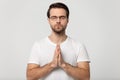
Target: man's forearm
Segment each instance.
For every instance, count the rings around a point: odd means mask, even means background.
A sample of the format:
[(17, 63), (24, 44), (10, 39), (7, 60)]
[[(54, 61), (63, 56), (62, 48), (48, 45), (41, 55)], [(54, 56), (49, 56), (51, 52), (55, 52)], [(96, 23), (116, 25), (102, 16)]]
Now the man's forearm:
[(66, 72), (67, 74), (71, 76), (77, 80), (90, 80), (90, 73), (88, 69), (79, 68), (71, 65), (67, 63), (62, 67)]
[(55, 68), (51, 67), (51, 63), (45, 65), (44, 66), (31, 69), (28, 70), (27, 75), (27, 80), (37, 80), (49, 74), (49, 73)]

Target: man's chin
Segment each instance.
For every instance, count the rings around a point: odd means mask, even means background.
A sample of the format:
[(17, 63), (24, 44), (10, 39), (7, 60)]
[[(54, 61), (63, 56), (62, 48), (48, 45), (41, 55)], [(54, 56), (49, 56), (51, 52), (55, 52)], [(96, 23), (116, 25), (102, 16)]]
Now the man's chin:
[(54, 30), (53, 29), (54, 33), (59, 34), (63, 33), (65, 31), (63, 30)]
[(61, 31), (53, 31), (57, 34), (60, 34), (64, 32)]
[(52, 31), (57, 34), (61, 34), (65, 32), (65, 29), (63, 28), (55, 28), (57, 29), (52, 28)]

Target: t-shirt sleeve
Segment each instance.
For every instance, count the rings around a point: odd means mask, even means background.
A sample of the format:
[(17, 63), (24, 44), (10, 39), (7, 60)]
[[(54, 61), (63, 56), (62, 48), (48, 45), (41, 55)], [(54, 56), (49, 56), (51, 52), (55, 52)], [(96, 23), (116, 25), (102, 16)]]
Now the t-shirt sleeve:
[(83, 44), (80, 44), (78, 49), (78, 53), (77, 62), (86, 61), (90, 62), (89, 56), (85, 47)]
[(38, 57), (40, 50), (40, 46), (38, 42), (35, 42), (31, 50), (30, 56), (28, 62), (29, 63), (39, 64), (39, 57)]

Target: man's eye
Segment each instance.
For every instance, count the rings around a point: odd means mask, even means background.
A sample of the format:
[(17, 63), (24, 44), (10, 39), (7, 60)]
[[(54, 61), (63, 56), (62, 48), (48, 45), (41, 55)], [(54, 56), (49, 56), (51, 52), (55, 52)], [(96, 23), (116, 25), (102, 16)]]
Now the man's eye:
[(50, 19), (53, 20), (57, 20), (59, 18), (61, 20), (63, 20), (67, 18), (66, 16), (57, 16), (59, 17), (55, 16), (51, 16)]
[(54, 16), (52, 17), (50, 18), (52, 19), (56, 19), (58, 18)]
[(65, 16), (61, 16), (60, 19), (65, 19), (66, 17)]

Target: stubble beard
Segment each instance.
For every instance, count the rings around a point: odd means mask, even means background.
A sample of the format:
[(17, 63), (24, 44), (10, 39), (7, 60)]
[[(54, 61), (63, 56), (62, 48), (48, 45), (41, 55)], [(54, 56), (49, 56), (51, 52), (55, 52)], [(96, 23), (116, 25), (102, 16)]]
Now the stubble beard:
[[(61, 34), (65, 33), (65, 31), (66, 27), (64, 27), (61, 25), (56, 25), (53, 27), (51, 27), (53, 32), (57, 34)], [(60, 27), (57, 27), (58, 26)]]

